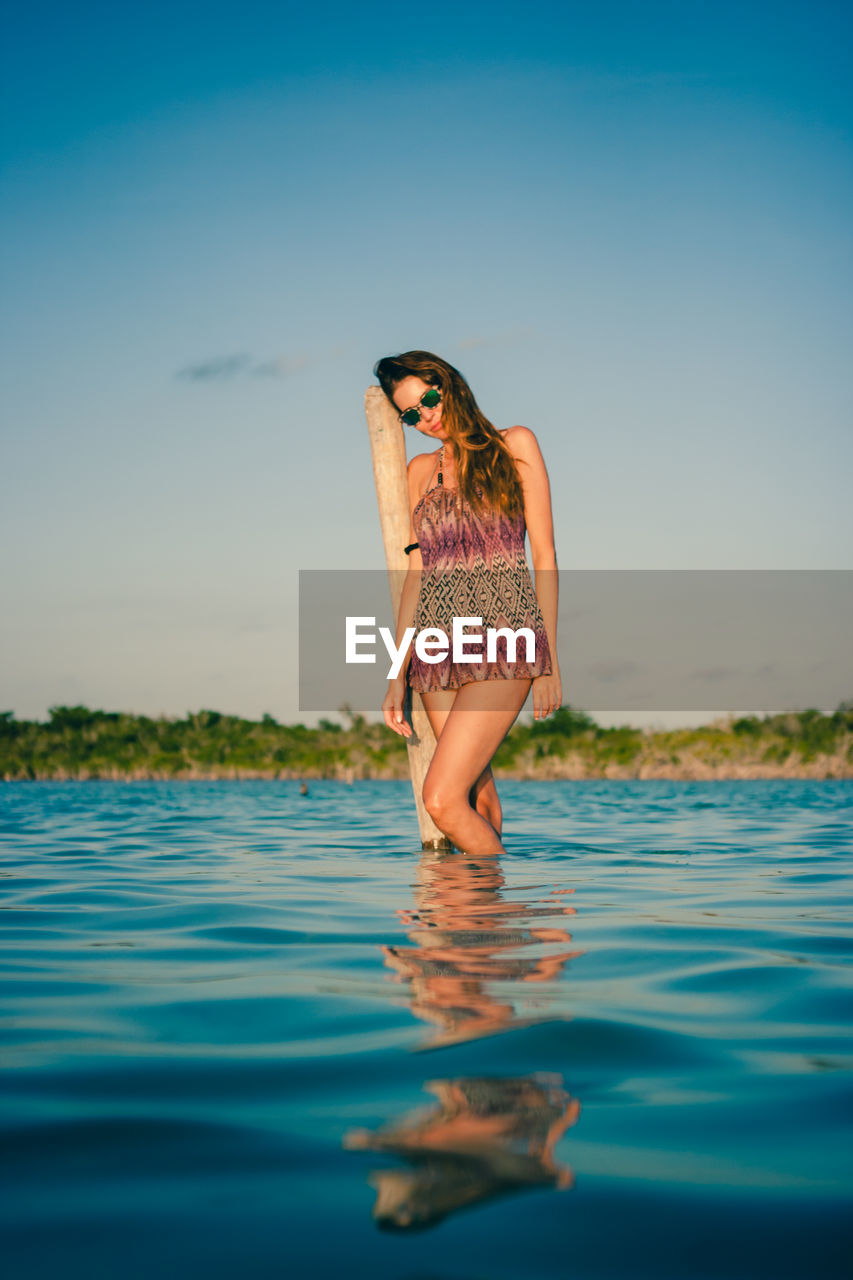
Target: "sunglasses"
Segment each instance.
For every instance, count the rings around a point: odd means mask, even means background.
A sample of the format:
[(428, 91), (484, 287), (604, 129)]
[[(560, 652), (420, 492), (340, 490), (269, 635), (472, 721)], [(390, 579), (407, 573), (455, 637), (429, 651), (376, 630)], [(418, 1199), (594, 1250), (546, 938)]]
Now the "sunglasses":
[(398, 414), (399, 421), (404, 425), (415, 426), (420, 422), (422, 415), (422, 408), (427, 409), (435, 408), (442, 400), (441, 390), (437, 388), (429, 388), (421, 397), (418, 404)]

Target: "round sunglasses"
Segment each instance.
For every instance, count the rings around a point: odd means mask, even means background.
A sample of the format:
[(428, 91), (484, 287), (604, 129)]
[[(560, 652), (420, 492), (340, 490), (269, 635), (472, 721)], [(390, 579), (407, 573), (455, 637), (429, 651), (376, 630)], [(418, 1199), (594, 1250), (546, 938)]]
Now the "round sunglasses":
[(442, 393), (440, 389), (433, 387), (428, 389), (419, 400), (418, 404), (398, 414), (399, 421), (404, 425), (415, 426), (420, 422), (422, 415), (422, 408), (427, 409), (435, 408), (442, 400)]

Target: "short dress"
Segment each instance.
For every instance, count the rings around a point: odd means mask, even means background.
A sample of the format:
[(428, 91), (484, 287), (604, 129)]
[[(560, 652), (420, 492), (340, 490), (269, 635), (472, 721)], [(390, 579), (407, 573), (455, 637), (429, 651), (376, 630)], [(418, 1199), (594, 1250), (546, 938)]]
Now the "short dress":
[[(501, 514), (474, 512), (455, 490), (443, 485), (443, 450), (439, 454), (437, 483), (423, 495), (413, 512), (413, 526), (423, 562), (420, 590), (413, 621), (417, 633), (430, 627), (442, 630), (451, 641), (450, 652), (438, 662), (424, 662), (413, 648), (408, 675), (411, 688), (419, 693), (458, 688), (467, 683), (499, 679), (528, 679), (552, 672), (551, 653), (542, 615), (525, 556), (526, 525), (523, 512), (514, 517)], [(487, 627), (533, 630), (536, 650), (529, 662), (524, 636), (518, 636), (514, 661), (510, 663), (506, 636), (497, 636), (496, 661), (487, 661), (485, 635)], [(453, 662), (452, 629), (454, 617), (482, 617), (482, 626), (465, 626), (467, 653), (483, 652), (474, 662)], [(483, 633), (482, 645), (475, 643), (476, 634)]]

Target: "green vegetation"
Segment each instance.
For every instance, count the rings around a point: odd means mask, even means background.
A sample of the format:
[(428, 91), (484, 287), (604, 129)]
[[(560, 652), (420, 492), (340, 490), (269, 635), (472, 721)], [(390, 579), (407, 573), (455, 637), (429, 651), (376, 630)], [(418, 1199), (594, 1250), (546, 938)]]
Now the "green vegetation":
[(369, 725), (361, 715), (345, 713), (349, 726), (324, 719), (315, 730), (301, 724), (281, 725), (268, 713), (258, 722), (206, 709), (189, 715), (184, 719), (160, 718), (91, 710), (84, 706), (50, 708), (48, 722), (17, 721), (10, 712), (0, 713), (0, 776), (6, 780), (46, 778), (159, 778), (397, 776), (406, 769), (406, 747), (382, 725)]
[[(403, 739), (345, 706), (339, 720), (321, 719), (313, 730), (302, 724), (281, 725), (268, 713), (258, 722), (203, 709), (183, 719), (139, 716), (75, 706), (52, 706), (47, 723), (16, 720), (12, 712), (0, 712), (0, 778), (7, 780), (47, 779), (230, 778), (406, 778), (408, 757)], [(625, 726), (605, 729), (577, 708), (563, 707), (545, 721), (517, 723), (499, 749), (494, 761), (496, 773), (525, 778), (638, 777), (853, 777), (853, 702), (845, 702), (830, 716), (813, 709), (760, 718), (749, 717), (688, 729), (649, 733)]]
[(511, 770), (531, 763), (535, 765), (545, 761), (564, 761), (572, 754), (579, 754), (596, 775), (603, 774), (608, 764), (630, 766), (642, 752), (644, 739), (642, 731), (625, 726), (607, 729), (600, 727), (586, 714), (570, 707), (562, 707), (545, 720), (516, 725), (499, 749), (494, 766)]

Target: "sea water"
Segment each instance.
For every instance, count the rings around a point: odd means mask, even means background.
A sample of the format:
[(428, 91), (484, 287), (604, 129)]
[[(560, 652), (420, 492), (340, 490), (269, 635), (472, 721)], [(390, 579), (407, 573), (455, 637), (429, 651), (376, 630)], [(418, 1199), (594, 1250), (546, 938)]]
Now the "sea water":
[(4, 983), (2, 1020), (3, 1264), (7, 1277), (371, 1277), (406, 1280), (590, 1277), (728, 1280), (842, 1275), (851, 1258), (851, 782), (501, 782), (507, 854), (498, 860), (421, 852), (408, 783), (356, 782), (256, 782), (0, 783)]

